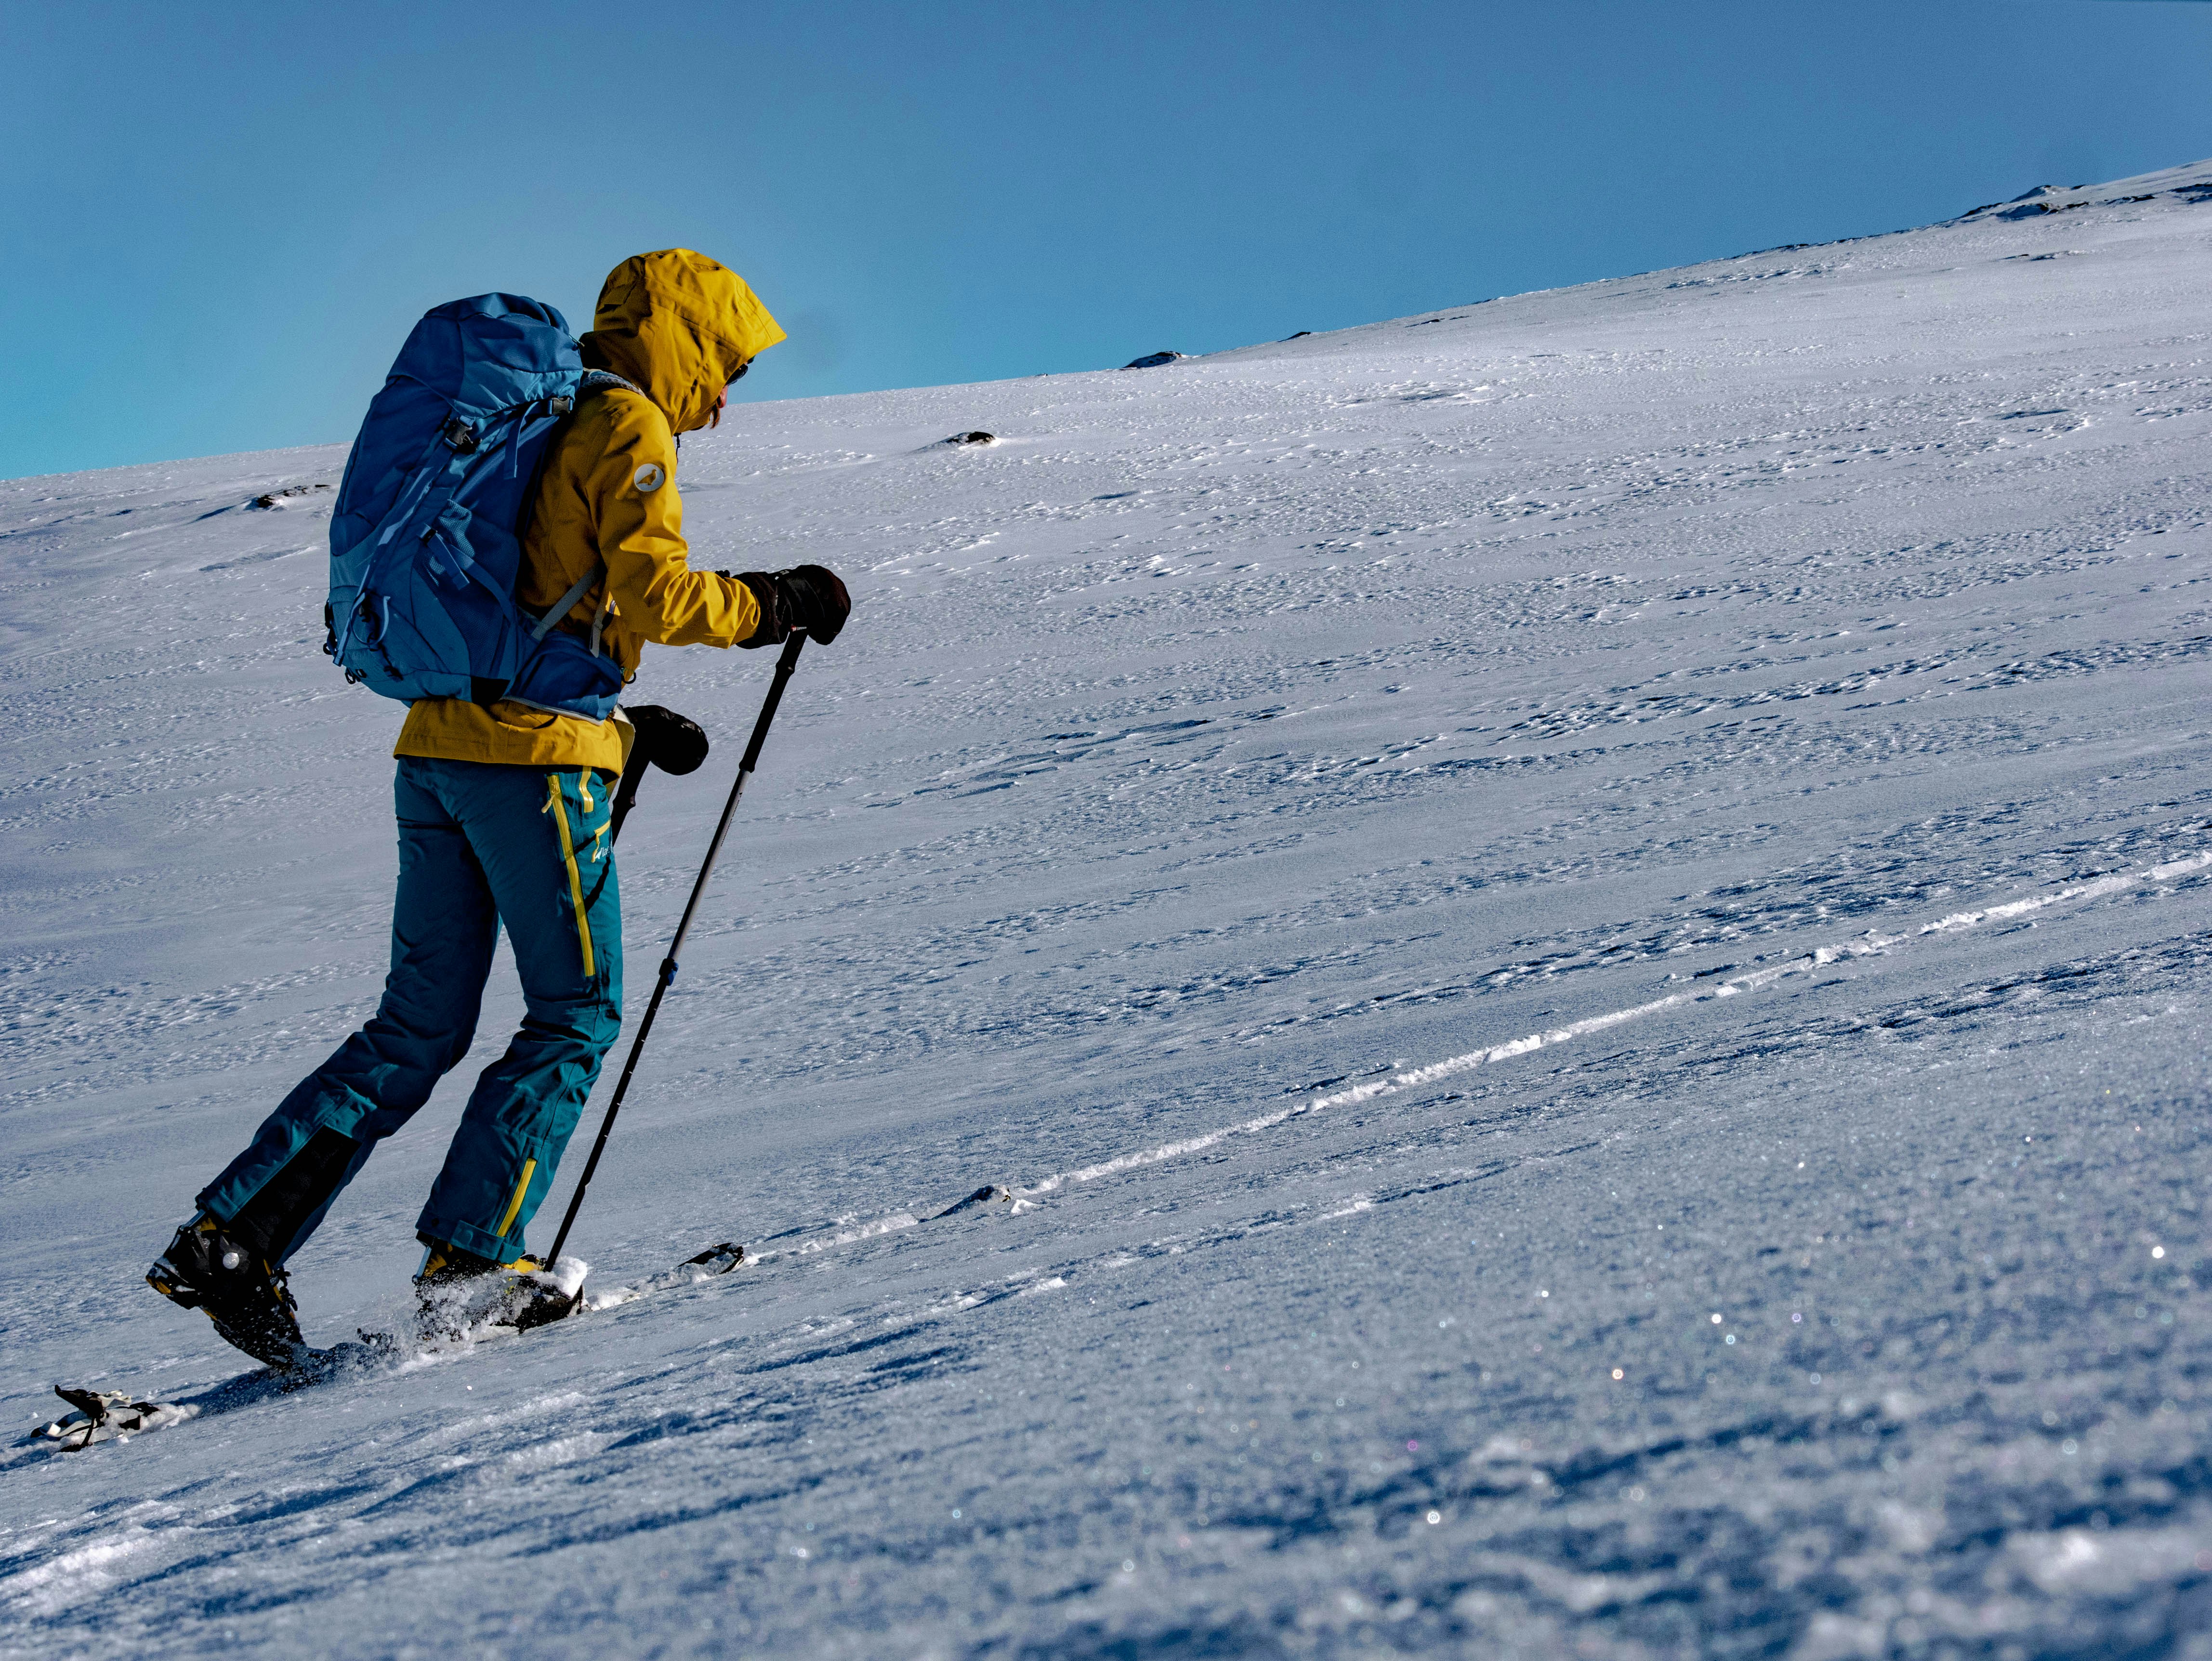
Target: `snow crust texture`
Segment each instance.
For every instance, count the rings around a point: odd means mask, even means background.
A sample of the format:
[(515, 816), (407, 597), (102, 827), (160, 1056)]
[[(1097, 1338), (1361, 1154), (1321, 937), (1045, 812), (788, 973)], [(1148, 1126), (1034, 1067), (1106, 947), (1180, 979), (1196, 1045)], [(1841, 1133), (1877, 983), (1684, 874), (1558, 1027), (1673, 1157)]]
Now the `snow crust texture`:
[[(137, 1283), (197, 1188), (375, 999), (387, 944), (391, 706), (343, 684), (318, 652), (335, 447), (0, 484), (0, 670), (11, 713), (0, 793), (1, 1405), (28, 1432), (62, 1382), (179, 1403), (185, 1422), (71, 1455), (19, 1445), (0, 1459), (0, 1655), (1775, 1656), (2212, 1654), (2212, 1264), (2203, 1228), (2212, 925), (2212, 164), (1983, 209), (1944, 226), (1518, 297), (1155, 368), (745, 408), (685, 447), (680, 481), (699, 563), (750, 569), (820, 559), (848, 576), (853, 625), (803, 662), (573, 1245), (594, 1265), (582, 1315), (538, 1334), (424, 1353), (290, 1396), (247, 1381), (209, 1329)], [(620, 850), (635, 1018), (766, 681), (765, 654), (653, 653), (635, 691), (702, 721), (718, 750), (697, 775), (647, 779)], [(414, 1217), (474, 1070), (500, 1051), (520, 1004), (503, 968), (469, 1064), (373, 1162), (292, 1267), (309, 1333), (327, 1342), (404, 1317)], [(727, 1275), (671, 1269), (718, 1241), (746, 1246)]]

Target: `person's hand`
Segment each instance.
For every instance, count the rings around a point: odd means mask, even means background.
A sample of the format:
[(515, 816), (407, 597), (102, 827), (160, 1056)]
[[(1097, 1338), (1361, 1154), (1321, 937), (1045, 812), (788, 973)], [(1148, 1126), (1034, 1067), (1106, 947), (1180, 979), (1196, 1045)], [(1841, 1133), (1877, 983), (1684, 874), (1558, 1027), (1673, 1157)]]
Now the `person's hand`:
[(696, 723), (664, 707), (653, 705), (624, 706), (623, 711), (636, 733), (629, 756), (632, 764), (641, 760), (672, 775), (682, 776), (696, 770), (706, 759), (709, 747), (708, 737)]
[(748, 586), (759, 606), (762, 622), (753, 635), (737, 644), (748, 648), (781, 644), (795, 630), (802, 630), (818, 643), (827, 645), (839, 634), (850, 611), (850, 599), (842, 581), (824, 566), (807, 564), (775, 573), (718, 573)]

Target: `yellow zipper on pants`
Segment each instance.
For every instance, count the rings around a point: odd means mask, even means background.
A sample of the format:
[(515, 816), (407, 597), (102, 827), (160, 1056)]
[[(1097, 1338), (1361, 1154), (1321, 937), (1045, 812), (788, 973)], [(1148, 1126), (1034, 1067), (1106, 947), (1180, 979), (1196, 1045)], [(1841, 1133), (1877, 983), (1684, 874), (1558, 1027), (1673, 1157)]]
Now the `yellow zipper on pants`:
[(520, 1209), (534, 1172), (536, 1162), (532, 1158), (526, 1160), (510, 1202), (496, 1232), (496, 1237), (503, 1238), (513, 1226)]
[(549, 809), (556, 818), (574, 910), (581, 949), (584, 974), (588, 977), (595, 975), (593, 951), (574, 842), (560, 794), (558, 773), (549, 774)]

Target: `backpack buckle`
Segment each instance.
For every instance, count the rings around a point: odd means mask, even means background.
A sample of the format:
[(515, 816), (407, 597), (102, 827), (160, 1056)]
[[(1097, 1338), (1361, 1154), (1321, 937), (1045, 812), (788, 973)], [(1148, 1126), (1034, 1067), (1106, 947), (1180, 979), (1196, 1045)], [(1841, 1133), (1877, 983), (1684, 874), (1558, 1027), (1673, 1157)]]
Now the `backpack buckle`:
[(550, 414), (556, 417), (564, 417), (569, 414), (573, 408), (573, 399), (568, 396), (556, 395), (547, 399), (547, 406)]
[(441, 429), (441, 437), (457, 453), (464, 454), (472, 453), (478, 447), (478, 435), (474, 424), (457, 416), (448, 420)]

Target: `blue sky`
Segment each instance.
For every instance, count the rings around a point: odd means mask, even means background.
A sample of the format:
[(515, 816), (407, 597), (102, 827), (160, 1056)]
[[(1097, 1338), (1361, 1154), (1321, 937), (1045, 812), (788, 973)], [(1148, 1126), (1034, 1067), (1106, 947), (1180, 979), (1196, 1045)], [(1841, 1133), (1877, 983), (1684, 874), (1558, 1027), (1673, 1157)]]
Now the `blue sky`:
[(1786, 242), (1820, 240), (1928, 222), (2044, 182), (2084, 183), (2212, 155), (2212, 6), (2180, 0), (1944, 0), (1845, 5), (1531, 0), (1527, 3), (1007, 3), (576, 6), (422, 7), (100, 5), (10, 13), (0, 281), (15, 327), (0, 374), (0, 478), (348, 438), (414, 317), (443, 299), (499, 288), (552, 301), (581, 329), (604, 272), (633, 251), (689, 245), (744, 272), (791, 332), (739, 390), (760, 399), (1110, 367), (1159, 347), (1198, 352)]

